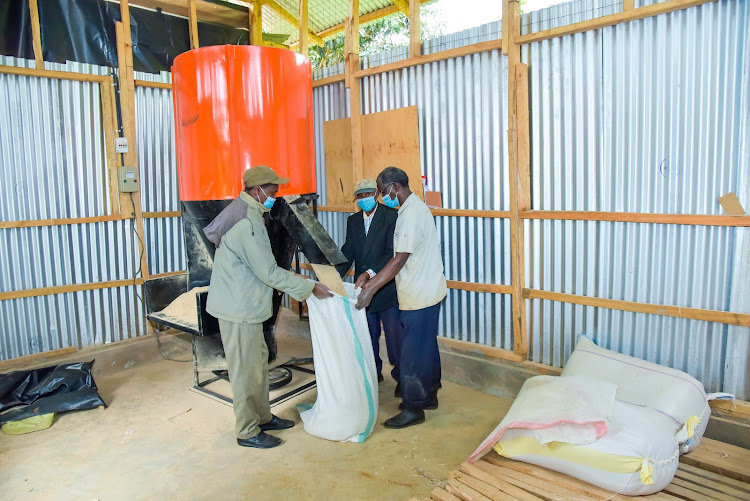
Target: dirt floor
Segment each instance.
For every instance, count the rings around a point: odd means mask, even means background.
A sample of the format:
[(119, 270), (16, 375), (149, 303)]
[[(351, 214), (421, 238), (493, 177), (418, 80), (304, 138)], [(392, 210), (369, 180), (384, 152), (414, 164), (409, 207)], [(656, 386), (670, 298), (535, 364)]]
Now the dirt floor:
[[(380, 385), (378, 423), (372, 435), (362, 444), (329, 442), (306, 434), (294, 405), (315, 402), (316, 393), (314, 389), (274, 407), (273, 413), (298, 422), (293, 429), (275, 433), (285, 441), (282, 446), (268, 451), (237, 447), (233, 433), (234, 417), (230, 406), (190, 390), (193, 384), (192, 364), (164, 360), (156, 355), (156, 342), (152, 336), (103, 353), (88, 349), (71, 358), (84, 361), (97, 356), (96, 381), (108, 408), (59, 415), (50, 429), (20, 436), (0, 435), (0, 497), (4, 499), (80, 499), (84, 500), (153, 499), (402, 499), (426, 496), (433, 487), (432, 481), (444, 480), (449, 471), (459, 465), (500, 421), (512, 402), (444, 381), (438, 410), (428, 411), (426, 423), (403, 430), (387, 430), (381, 423), (396, 413), (399, 400), (393, 397), (395, 383), (388, 377)], [(279, 358), (312, 354), (311, 344), (306, 339), (279, 334)], [(163, 335), (164, 350), (172, 358), (190, 358), (190, 344), (186, 339)], [(229, 384), (221, 381), (212, 386), (219, 392), (226, 392)], [(305, 381), (305, 376), (295, 372), (292, 386)], [(287, 331), (300, 331), (300, 326), (292, 325)]]

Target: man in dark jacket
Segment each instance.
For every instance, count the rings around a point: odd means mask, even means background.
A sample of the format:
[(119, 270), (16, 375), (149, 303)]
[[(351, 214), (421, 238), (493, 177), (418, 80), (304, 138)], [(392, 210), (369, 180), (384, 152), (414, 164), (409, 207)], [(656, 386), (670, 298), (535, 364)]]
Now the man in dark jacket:
[[(361, 210), (348, 218), (346, 238), (342, 251), (348, 262), (336, 267), (343, 277), (354, 262), (355, 268), (356, 285), (360, 287), (370, 278), (374, 277), (393, 256), (393, 237), (398, 211), (380, 204), (376, 200), (376, 181), (365, 178), (355, 186), (354, 195)], [(375, 294), (366, 312), (379, 381), (383, 381), (382, 370), (382, 361), (379, 355), (379, 342), (381, 331), (381, 322), (385, 335), (389, 361), (394, 365), (391, 375), (400, 384), (399, 362), (403, 335), (395, 281), (392, 280)]]

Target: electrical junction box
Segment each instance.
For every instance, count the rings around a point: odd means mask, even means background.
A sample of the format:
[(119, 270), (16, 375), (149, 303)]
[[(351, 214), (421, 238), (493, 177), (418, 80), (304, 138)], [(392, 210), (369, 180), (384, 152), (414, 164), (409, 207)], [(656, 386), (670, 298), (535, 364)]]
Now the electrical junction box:
[(128, 145), (127, 138), (123, 137), (117, 137), (116, 140), (116, 152), (119, 153), (127, 153), (128, 151)]
[(139, 188), (139, 184), (138, 171), (136, 167), (128, 167), (124, 166), (118, 168), (118, 187), (120, 192), (137, 192)]

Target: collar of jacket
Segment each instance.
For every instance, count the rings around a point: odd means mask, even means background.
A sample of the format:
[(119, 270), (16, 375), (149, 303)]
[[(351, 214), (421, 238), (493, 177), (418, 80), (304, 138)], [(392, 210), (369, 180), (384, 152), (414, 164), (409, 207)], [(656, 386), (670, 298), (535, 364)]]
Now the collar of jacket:
[(256, 199), (243, 190), (240, 194), (240, 198), (247, 203), (249, 209), (253, 209), (258, 211), (261, 215), (266, 212), (270, 212), (270, 210), (263, 205), (259, 203)]

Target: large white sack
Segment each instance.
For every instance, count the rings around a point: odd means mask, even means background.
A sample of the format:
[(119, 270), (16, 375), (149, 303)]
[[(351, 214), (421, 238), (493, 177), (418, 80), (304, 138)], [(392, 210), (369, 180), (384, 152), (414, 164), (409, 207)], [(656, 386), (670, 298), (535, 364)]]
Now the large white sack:
[(669, 417), (672, 421), (674, 434), (681, 445), (681, 453), (687, 453), (697, 447), (708, 423), (711, 411), (703, 385), (693, 377), (681, 371), (649, 362), (599, 347), (592, 341), (584, 336), (580, 336), (576, 348), (565, 366), (561, 375), (565, 377), (574, 376), (595, 378), (610, 382), (617, 385), (616, 399), (629, 403), (654, 409)]
[(579, 445), (556, 442), (541, 446), (528, 429), (508, 429), (494, 448), (501, 456), (541, 466), (579, 479), (617, 493), (628, 495), (647, 495), (664, 489), (672, 480), (677, 470), (679, 458), (679, 446), (672, 432), (672, 425), (667, 417), (654, 410), (629, 404), (615, 400), (607, 432), (601, 437), (589, 444)]
[(365, 311), (355, 309), (356, 297), (359, 292), (352, 284), (344, 284), (349, 297), (336, 296), (322, 300), (311, 296), (307, 301), (312, 339), (314, 364), (317, 384), (317, 400), (313, 406), (297, 405), (305, 429), (309, 434), (330, 440), (363, 442), (374, 429), (378, 406), (377, 375)]
[(526, 435), (534, 437), (539, 444), (544, 445), (551, 442), (562, 442), (570, 444), (584, 444), (591, 443), (606, 433), (615, 398), (616, 386), (607, 382), (589, 378), (544, 376), (534, 376), (525, 382), (509, 410), (501, 422), (468, 459), (468, 463), (473, 463), (490, 450), (504, 434), (514, 429), (522, 429), (527, 431)]

